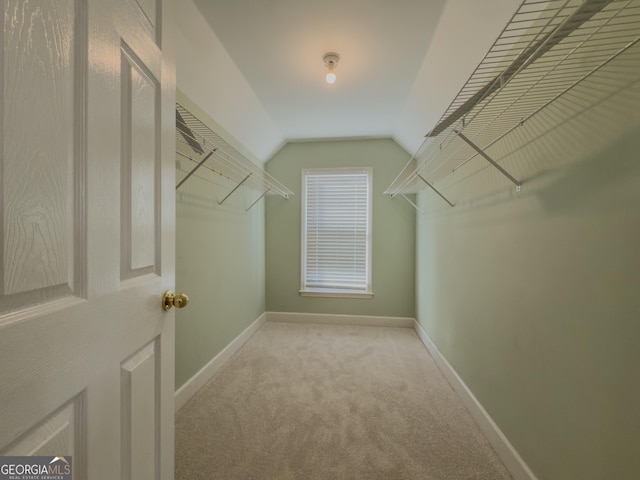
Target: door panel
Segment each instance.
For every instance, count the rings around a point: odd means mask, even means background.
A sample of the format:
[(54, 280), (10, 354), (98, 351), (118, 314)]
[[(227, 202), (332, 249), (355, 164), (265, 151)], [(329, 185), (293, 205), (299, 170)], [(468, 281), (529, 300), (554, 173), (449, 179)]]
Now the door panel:
[(155, 478), (156, 465), (158, 458), (158, 434), (157, 423), (158, 407), (157, 402), (158, 396), (156, 379), (159, 373), (159, 364), (157, 354), (157, 341), (154, 340), (124, 362), (121, 367), (122, 429), (122, 453), (123, 479), (142, 480)]
[(159, 161), (158, 151), (159, 117), (157, 110), (158, 83), (140, 59), (131, 51), (123, 51), (122, 70), (122, 123), (121, 210), (122, 257), (121, 264), (121, 274), (124, 279), (155, 272), (159, 235), (158, 222), (161, 216), (157, 208)]
[(0, 198), (0, 234), (2, 271), (0, 301), (0, 454), (73, 456), (74, 479), (152, 478), (173, 479), (174, 314), (160, 309), (161, 293), (174, 287), (175, 187), (174, 160), (175, 82), (170, 2), (141, 2), (155, 21), (153, 30), (141, 18), (141, 4), (131, 0), (3, 0), (5, 27), (1, 45), (0, 106), (0, 167), (2, 175)]
[[(0, 294), (0, 316), (29, 306), (47, 303), (66, 296), (81, 294), (75, 275), (83, 261), (75, 252), (82, 251), (82, 245), (75, 245), (74, 228), (82, 221), (75, 209), (77, 194), (74, 178), (80, 160), (75, 149), (77, 135), (75, 89), (81, 81), (81, 73), (76, 67), (76, 17), (83, 18), (76, 11), (76, 2), (70, 0), (55, 2), (32, 2), (21, 0), (6, 0), (5, 5), (1, 85), (5, 94), (2, 107), (0, 144), (1, 148), (2, 197), (0, 202), (2, 256), (0, 263), (2, 274)], [(39, 112), (27, 116), (24, 112)]]
[(44, 456), (48, 455), (55, 456), (61, 451), (70, 452), (77, 470), (83, 470), (79, 463), (85, 457), (81, 453), (84, 443), (83, 439), (85, 414), (84, 409), (84, 399), (82, 395), (78, 395), (24, 435), (9, 449), (3, 451), (3, 455), (21, 456), (26, 455)]

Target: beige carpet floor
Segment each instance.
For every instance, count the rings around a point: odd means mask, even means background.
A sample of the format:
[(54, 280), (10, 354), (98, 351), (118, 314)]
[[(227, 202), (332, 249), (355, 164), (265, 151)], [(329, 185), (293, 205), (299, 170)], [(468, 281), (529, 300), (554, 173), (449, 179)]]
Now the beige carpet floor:
[(498, 480), (512, 478), (506, 470), (412, 329), (281, 323), (266, 323), (176, 415), (176, 480), (218, 479), (225, 480), (292, 479), (301, 480), (332, 479), (394, 480), (407, 479), (442, 480)]

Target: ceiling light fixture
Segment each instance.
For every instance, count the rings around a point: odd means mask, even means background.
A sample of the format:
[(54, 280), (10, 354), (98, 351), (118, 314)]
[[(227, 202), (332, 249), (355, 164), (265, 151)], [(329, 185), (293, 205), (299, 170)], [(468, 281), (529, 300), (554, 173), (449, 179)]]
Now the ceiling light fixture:
[(328, 84), (334, 84), (336, 80), (336, 75), (334, 71), (340, 58), (338, 54), (333, 52), (329, 52), (323, 55), (323, 60), (328, 70), (325, 79)]

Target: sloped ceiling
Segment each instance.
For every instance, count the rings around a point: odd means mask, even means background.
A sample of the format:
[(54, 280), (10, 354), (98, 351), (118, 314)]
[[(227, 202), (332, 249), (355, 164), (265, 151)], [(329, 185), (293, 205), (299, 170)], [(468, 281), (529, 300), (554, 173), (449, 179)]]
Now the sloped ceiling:
[[(264, 162), (279, 146), (288, 141), (311, 139), (369, 137), (392, 137), (410, 153), (418, 148), (424, 135), (435, 123), (520, 3), (516, 0), (326, 0), (254, 0), (247, 2), (232, 0), (194, 0), (195, 4), (244, 80), (238, 87), (248, 86), (255, 96), (254, 112), (247, 110), (242, 113), (246, 121), (240, 123), (254, 127), (254, 133), (237, 126), (233, 136), (246, 145), (259, 145), (251, 152)], [(261, 135), (251, 118), (253, 114), (265, 116), (265, 111), (274, 126), (273, 142), (252, 142), (252, 135)], [(339, 78), (333, 86), (324, 82), (325, 67), (321, 57), (328, 51), (336, 52), (341, 56), (336, 72)], [(225, 118), (215, 118), (224, 126)]]

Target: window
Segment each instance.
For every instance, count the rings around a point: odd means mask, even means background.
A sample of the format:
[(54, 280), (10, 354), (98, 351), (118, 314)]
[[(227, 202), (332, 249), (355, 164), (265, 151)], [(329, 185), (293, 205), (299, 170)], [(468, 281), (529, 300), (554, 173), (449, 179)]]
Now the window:
[(303, 170), (302, 243), (302, 295), (341, 296), (372, 296), (371, 287), (371, 249), (370, 230), (372, 169), (368, 168), (348, 169), (315, 169)]

